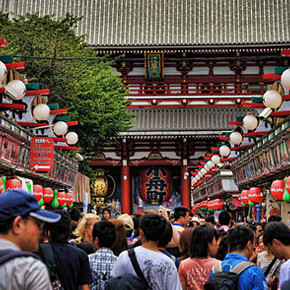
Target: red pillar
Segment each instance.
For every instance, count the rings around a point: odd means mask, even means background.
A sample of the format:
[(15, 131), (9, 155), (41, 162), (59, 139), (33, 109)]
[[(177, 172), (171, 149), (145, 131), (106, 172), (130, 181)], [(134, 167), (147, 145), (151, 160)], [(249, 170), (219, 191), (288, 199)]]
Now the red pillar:
[(123, 162), (121, 169), (121, 212), (124, 213), (130, 214), (131, 204), (130, 182), (130, 171), (126, 161), (124, 159)]
[(190, 178), (189, 174), (187, 170), (187, 166), (182, 165), (181, 168), (181, 200), (182, 206), (184, 206), (190, 209)]

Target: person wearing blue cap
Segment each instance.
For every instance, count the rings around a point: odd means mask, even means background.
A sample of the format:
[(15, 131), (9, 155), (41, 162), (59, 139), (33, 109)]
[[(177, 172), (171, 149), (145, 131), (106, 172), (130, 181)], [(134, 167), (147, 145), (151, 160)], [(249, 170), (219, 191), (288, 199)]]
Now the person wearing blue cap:
[(0, 289), (52, 289), (48, 272), (45, 264), (38, 259), (37, 256), (31, 253), (37, 251), (39, 246), (39, 240), (43, 231), (43, 227), (46, 222), (51, 223), (57, 222), (60, 218), (60, 215), (46, 210), (41, 210), (35, 197), (20, 189), (8, 190), (0, 195), (0, 285)]

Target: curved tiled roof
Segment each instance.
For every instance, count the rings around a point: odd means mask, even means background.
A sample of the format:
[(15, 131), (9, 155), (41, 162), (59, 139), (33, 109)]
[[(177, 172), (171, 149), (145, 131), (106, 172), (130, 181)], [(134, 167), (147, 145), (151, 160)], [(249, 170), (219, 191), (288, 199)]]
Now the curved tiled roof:
[(1, 0), (0, 5), (0, 10), (13, 12), (17, 15), (38, 12), (42, 15), (54, 14), (58, 17), (63, 16), (68, 12), (78, 16), (84, 16), (77, 29), (77, 35), (88, 34), (88, 43), (101, 47), (186, 46), (204, 46), (215, 45), (219, 46), (237, 45), (278, 44), (289, 43), (290, 33), (289, 13), (290, 9), (290, 0)]

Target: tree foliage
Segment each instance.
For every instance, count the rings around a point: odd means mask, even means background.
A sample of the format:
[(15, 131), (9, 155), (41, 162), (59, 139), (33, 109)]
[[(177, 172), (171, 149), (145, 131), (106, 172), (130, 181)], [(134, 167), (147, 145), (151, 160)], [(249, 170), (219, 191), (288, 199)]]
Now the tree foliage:
[[(13, 54), (16, 61), (25, 61), (26, 65), (25, 72), (29, 82), (39, 82), (42, 88), (50, 88), (49, 103), (58, 102), (62, 108), (67, 108), (72, 119), (79, 121), (79, 126), (71, 129), (79, 134), (78, 146), (82, 154), (89, 155), (92, 149), (98, 149), (105, 143), (119, 136), (120, 132), (128, 130), (132, 123), (132, 116), (128, 114), (126, 108), (130, 103), (124, 98), (127, 92), (123, 87), (119, 76), (112, 67), (112, 62), (108, 62), (98, 56), (97, 50), (88, 45), (85, 41), (85, 36), (76, 36), (75, 31), (78, 22), (81, 18), (68, 14), (63, 18), (57, 19), (53, 16), (40, 17), (36, 14), (29, 14), (9, 20), (7, 16), (0, 12), (0, 37), (6, 38), (9, 47), (0, 50), (0, 54)], [(86, 175), (92, 172), (85, 163), (80, 168)]]

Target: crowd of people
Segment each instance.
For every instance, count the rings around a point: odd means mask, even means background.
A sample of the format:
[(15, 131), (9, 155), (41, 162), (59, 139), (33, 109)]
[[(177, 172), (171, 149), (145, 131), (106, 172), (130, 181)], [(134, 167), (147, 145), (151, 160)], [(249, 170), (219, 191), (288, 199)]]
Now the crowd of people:
[(169, 290), (178, 289), (290, 289), (290, 230), (280, 217), (270, 217), (267, 224), (246, 223), (235, 223), (228, 212), (222, 211), (219, 215), (217, 224), (212, 216), (193, 215), (186, 207), (175, 207), (173, 216), (168, 215), (166, 209), (162, 207), (158, 210), (148, 210), (142, 215), (121, 214), (113, 217), (109, 209), (105, 208), (101, 215), (90, 213), (84, 215), (77, 209), (73, 209), (68, 212), (61, 210), (52, 211), (41, 210), (35, 198), (21, 190), (10, 190), (0, 195), (0, 289), (120, 289), (152, 289)]

